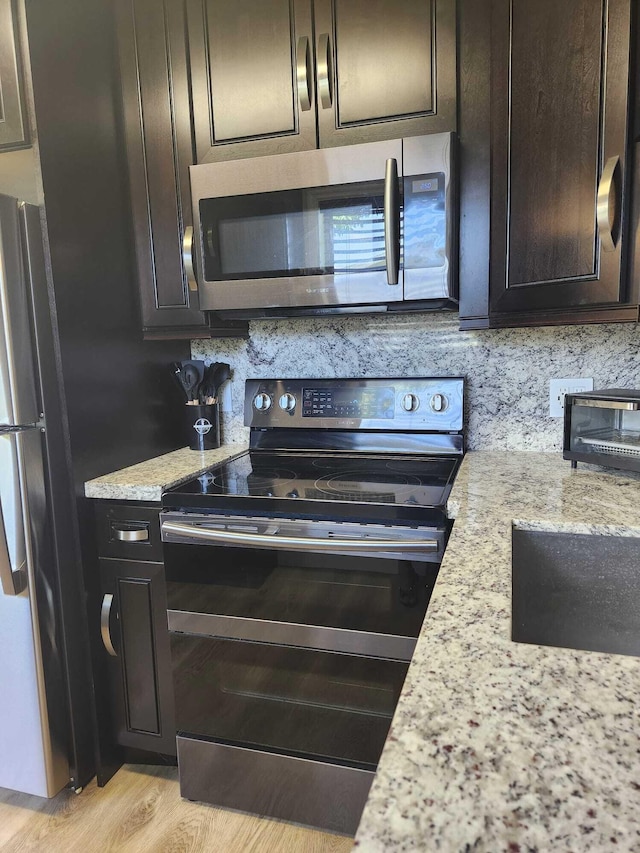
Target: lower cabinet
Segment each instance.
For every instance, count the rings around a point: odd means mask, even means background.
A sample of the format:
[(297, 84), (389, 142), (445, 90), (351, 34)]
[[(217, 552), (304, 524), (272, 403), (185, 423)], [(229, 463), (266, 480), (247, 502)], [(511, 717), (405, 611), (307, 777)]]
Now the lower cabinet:
[(100, 558), (100, 569), (102, 600), (100, 618), (102, 645), (106, 656), (114, 740), (121, 746), (169, 755), (176, 754), (173, 692), (167, 619), (167, 610), (163, 564), (140, 561)]
[(118, 503), (106, 500), (94, 502), (100, 573), (99, 600), (98, 604), (100, 631), (98, 671), (102, 681), (98, 690), (104, 709), (102, 737), (114, 746), (171, 756), (176, 755), (176, 737), (164, 567), (158, 517), (159, 505), (134, 502)]

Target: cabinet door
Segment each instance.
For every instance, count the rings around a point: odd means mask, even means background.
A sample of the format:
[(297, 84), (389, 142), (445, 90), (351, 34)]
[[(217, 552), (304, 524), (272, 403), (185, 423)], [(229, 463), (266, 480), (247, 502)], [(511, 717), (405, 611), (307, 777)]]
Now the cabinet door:
[(146, 338), (197, 338), (223, 335), (227, 337), (246, 336), (246, 324), (208, 317), (199, 309), (197, 287), (183, 260), (183, 244), (192, 224), (188, 167), (195, 162), (192, 143), (184, 0), (117, 0), (118, 30), (126, 147), (133, 218), (134, 236), (143, 331)]
[(100, 559), (102, 589), (101, 632), (104, 652), (108, 657), (112, 716), (115, 728), (114, 739), (119, 745), (164, 754), (176, 754), (172, 677), (167, 622), (167, 611), (163, 564), (124, 560)]
[(313, 39), (310, 0), (236, 0), (230, 3), (219, 0), (188, 0), (190, 62), (196, 151), (198, 163), (311, 149), (316, 147), (316, 132), (313, 83)]
[(624, 303), (625, 209), (628, 205), (626, 165), (631, 0), (496, 0), (492, 3), (491, 126), (492, 175), (491, 230), (491, 312), (524, 312)]
[(455, 0), (357, 0), (315, 0), (315, 15), (318, 125), (320, 147), (388, 139), (456, 129), (456, 19)]

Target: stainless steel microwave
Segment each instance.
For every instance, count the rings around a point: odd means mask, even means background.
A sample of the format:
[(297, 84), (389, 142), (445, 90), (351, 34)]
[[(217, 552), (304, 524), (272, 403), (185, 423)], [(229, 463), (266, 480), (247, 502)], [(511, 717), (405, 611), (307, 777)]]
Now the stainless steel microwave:
[(190, 172), (194, 220), (195, 265), (201, 309), (254, 316), (364, 309), (383, 310), (455, 306), (457, 297), (454, 228), (453, 134), (441, 134), (192, 166)]

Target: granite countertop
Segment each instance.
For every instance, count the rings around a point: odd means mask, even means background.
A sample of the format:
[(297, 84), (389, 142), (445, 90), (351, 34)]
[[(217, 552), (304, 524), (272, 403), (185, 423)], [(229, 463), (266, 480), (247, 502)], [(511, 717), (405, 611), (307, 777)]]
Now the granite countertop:
[(366, 851), (564, 851), (640, 850), (640, 659), (511, 642), (511, 526), (557, 531), (640, 536), (640, 478), (636, 475), (581, 466), (574, 472), (558, 453), (471, 452), (465, 457), (451, 495), (448, 512), (456, 519), (428, 612), (357, 835), (356, 849)]
[(85, 483), (85, 495), (90, 498), (143, 501), (160, 501), (163, 491), (202, 473), (215, 464), (228, 460), (246, 451), (247, 446), (243, 444), (228, 444), (216, 449), (201, 452), (183, 448), (100, 477)]

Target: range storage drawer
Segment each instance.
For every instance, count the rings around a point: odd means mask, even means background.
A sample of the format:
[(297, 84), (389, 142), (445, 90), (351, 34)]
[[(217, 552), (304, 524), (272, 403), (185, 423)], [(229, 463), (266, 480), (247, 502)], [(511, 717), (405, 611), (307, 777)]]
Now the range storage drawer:
[(351, 835), (355, 834), (374, 776), (372, 771), (320, 762), (179, 736), (177, 745), (181, 795), (186, 798), (275, 818), (293, 821)]

